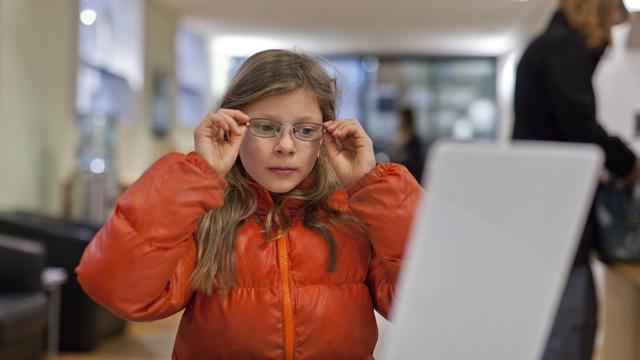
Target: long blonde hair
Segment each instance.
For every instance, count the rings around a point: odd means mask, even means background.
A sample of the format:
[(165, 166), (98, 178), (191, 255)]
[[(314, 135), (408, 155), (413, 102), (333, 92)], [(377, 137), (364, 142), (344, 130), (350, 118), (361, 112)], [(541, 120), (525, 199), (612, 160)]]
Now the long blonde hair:
[(611, 31), (613, 15), (616, 11), (620, 11), (624, 18), (630, 16), (624, 5), (622, 0), (559, 0), (561, 9), (567, 18), (569, 24), (585, 38), (586, 47), (593, 49), (600, 48), (608, 44), (611, 40)]
[[(241, 65), (231, 82), (221, 102), (220, 108), (239, 109), (246, 105), (269, 96), (286, 93), (303, 87), (309, 90), (316, 96), (324, 121), (335, 119), (337, 96), (336, 81), (329, 76), (320, 63), (310, 56), (284, 50), (268, 50), (254, 54)], [(234, 284), (234, 241), (236, 233), (246, 219), (252, 216), (257, 208), (256, 195), (248, 184), (247, 175), (239, 158), (226, 176), (228, 184), (224, 194), (224, 202), (221, 207), (210, 211), (200, 219), (197, 234), (198, 249), (196, 266), (191, 278), (191, 284), (194, 289), (210, 294), (214, 288), (220, 289), (220, 294), (225, 294)], [(326, 200), (336, 188), (324, 150), (322, 149), (310, 175), (313, 180), (309, 187), (274, 196), (274, 204), (264, 219), (262, 225), (267, 239), (271, 239), (278, 228), (286, 230), (290, 222), (288, 215), (280, 210), (279, 203), (285, 198), (293, 198), (305, 201), (304, 225), (319, 232), (326, 240), (329, 251), (328, 271), (332, 271), (336, 268), (337, 256), (336, 242), (327, 226), (318, 219), (321, 210), (333, 221), (339, 218), (350, 218), (329, 207)]]

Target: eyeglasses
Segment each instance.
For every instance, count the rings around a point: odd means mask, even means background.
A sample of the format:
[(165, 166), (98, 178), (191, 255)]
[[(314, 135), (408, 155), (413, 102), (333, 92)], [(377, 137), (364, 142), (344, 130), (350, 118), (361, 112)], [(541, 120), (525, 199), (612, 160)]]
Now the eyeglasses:
[(255, 118), (256, 119), (251, 119), (247, 122), (249, 133), (255, 137), (270, 138), (278, 136), (283, 127), (292, 127), (294, 137), (300, 140), (307, 141), (317, 141), (322, 137), (325, 130), (322, 124), (314, 123), (299, 123), (292, 125), (283, 125), (275, 120)]

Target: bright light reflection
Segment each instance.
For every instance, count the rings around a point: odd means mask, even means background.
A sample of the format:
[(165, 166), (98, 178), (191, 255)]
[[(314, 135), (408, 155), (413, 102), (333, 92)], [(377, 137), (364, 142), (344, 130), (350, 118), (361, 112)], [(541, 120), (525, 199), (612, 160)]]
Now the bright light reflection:
[(101, 174), (105, 171), (106, 167), (105, 161), (100, 158), (96, 158), (90, 161), (90, 170), (95, 174)]
[(79, 17), (80, 17), (80, 21), (85, 25), (89, 26), (95, 23), (95, 22), (97, 18), (97, 14), (95, 10), (91, 9), (86, 9), (81, 11)]
[(624, 0), (625, 5), (628, 10), (631, 11), (640, 11), (640, 0)]

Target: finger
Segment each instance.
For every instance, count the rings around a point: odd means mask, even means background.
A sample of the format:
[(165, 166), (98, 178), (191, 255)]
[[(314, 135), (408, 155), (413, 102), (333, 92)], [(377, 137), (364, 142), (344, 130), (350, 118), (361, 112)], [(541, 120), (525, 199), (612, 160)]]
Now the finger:
[(233, 150), (233, 153), (237, 155), (239, 152), (239, 150), (246, 132), (244, 129), (241, 135), (234, 135), (230, 137), (229, 143)]
[(358, 123), (348, 122), (343, 122), (333, 127), (333, 130), (329, 130), (333, 136), (338, 137), (336, 138), (343, 139), (355, 135), (363, 135), (362, 129)]
[(329, 131), (334, 131), (339, 128), (345, 126), (345, 125), (358, 124), (358, 122), (354, 120), (334, 120), (332, 121), (328, 121), (326, 122), (327, 126), (326, 126)]
[(364, 130), (361, 124), (356, 120), (350, 120), (339, 123), (344, 127), (347, 127), (356, 129), (364, 131)]
[(345, 124), (335, 130), (333, 134), (332, 134), (341, 147), (340, 150), (354, 154), (360, 151), (360, 149), (371, 148), (373, 147), (373, 143), (359, 123)]
[(247, 127), (245, 126), (240, 126), (238, 130), (238, 133), (231, 133), (229, 137), (229, 141), (233, 146), (235, 148), (239, 148), (240, 144), (242, 141), (247, 131)]
[(322, 123), (322, 124), (325, 128), (326, 129), (333, 126), (333, 125), (337, 122), (333, 120), (329, 120)]
[(216, 113), (209, 113), (206, 118), (205, 126), (210, 128), (214, 128), (215, 130), (220, 129), (226, 132), (230, 131), (229, 130), (229, 126), (227, 123), (220, 114)]
[(336, 142), (334, 138), (329, 132), (325, 132), (323, 136), (323, 143), (330, 159), (332, 159), (339, 155), (340, 151), (339, 150)]
[(218, 120), (215, 118), (206, 117), (195, 129), (194, 134), (195, 139), (201, 138), (205, 138), (214, 141), (219, 141), (223, 140), (225, 131), (222, 127), (223, 125), (219, 124)]
[(331, 133), (335, 130), (338, 125), (339, 124), (335, 121), (331, 120), (323, 123), (323, 125), (327, 131), (331, 132)]
[(223, 108), (219, 109), (219, 113), (220, 112), (231, 117), (231, 118), (235, 120), (236, 123), (240, 124), (244, 124), (249, 121), (250, 117), (246, 114), (240, 110), (232, 109), (228, 109)]
[(238, 123), (235, 118), (234, 118), (229, 114), (225, 112), (221, 112), (218, 114), (222, 117), (229, 127), (229, 132), (233, 133), (235, 136), (240, 135), (240, 127), (241, 127)]
[(372, 141), (360, 123), (356, 121), (352, 123), (347, 125), (348, 129), (349, 130), (345, 130), (345, 138), (349, 137), (349, 138), (354, 140), (357, 144), (363, 144), (372, 143)]

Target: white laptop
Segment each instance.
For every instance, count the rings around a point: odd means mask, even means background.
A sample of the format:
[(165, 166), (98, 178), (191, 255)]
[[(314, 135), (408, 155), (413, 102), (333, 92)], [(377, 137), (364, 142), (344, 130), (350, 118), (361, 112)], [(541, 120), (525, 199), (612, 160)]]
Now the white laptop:
[(465, 360), (537, 360), (541, 357), (590, 206), (597, 182), (597, 176), (603, 165), (603, 156), (597, 146), (530, 142), (516, 143), (508, 145), (469, 143), (438, 143), (432, 152), (425, 172), (427, 193), (416, 218), (391, 317), (393, 325), (382, 330), (380, 346), (376, 352), (381, 360), (402, 359)]

